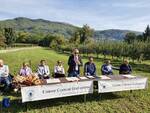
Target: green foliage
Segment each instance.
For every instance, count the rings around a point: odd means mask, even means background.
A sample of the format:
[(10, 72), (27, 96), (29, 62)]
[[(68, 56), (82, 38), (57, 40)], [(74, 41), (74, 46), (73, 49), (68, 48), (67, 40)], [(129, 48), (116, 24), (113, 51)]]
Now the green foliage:
[[(71, 25), (66, 23), (60, 22), (54, 22), (46, 20), (40, 19), (32, 19), (20, 17), (18, 18), (12, 19), (1, 21), (0, 22), (0, 26), (3, 28), (8, 27), (15, 28), (16, 32), (27, 32), (33, 34), (37, 34), (41, 33), (46, 35), (49, 34), (60, 34), (64, 36), (66, 38), (70, 38), (74, 37), (73, 35), (76, 30), (80, 29), (79, 27)], [(98, 31), (93, 31), (93, 35), (92, 37), (96, 38), (95, 39), (99, 38), (100, 39), (104, 39), (119, 40), (123, 40), (123, 39), (128, 32), (133, 32), (137, 35), (141, 34), (141, 32), (131, 31), (127, 30), (109, 29), (110, 30), (105, 30), (101, 31), (97, 30)]]
[(45, 36), (39, 43), (40, 46), (49, 47), (51, 42), (52, 42), (52, 40), (56, 38), (54, 37), (56, 36), (49, 34)]
[(93, 37), (93, 30), (86, 24), (87, 25), (82, 25), (84, 26), (80, 29), (79, 29), (78, 33), (79, 31), (80, 39), (80, 43), (82, 43), (89, 38)]
[(29, 37), (30, 37), (30, 33), (24, 32), (19, 32), (18, 31), (17, 36), (16, 42), (22, 43), (26, 43)]
[[(63, 98), (46, 100), (33, 102), (25, 104), (20, 104), (21, 95), (19, 94), (13, 93), (9, 93), (5, 95), (0, 96), (0, 102), (4, 96), (5, 97), (6, 96), (11, 98), (11, 104), (9, 108), (1, 108), (1, 106), (0, 105), (1, 113), (149, 113), (150, 95), (149, 96), (150, 88), (150, 87), (146, 88), (148, 89), (142, 90), (132, 91), (132, 93), (129, 91), (117, 92), (101, 94), (94, 93), (86, 96), (88, 101), (84, 102), (84, 96), (82, 95)], [(33, 49), (20, 51), (4, 53), (0, 54), (0, 58), (4, 59), (5, 63), (9, 65), (10, 71), (12, 74), (17, 75), (20, 68), (21, 68), (22, 62), (31, 60), (31, 67), (34, 73), (37, 69), (37, 65), (41, 59), (45, 59), (50, 67), (50, 71), (53, 72), (53, 69), (56, 64), (57, 60), (62, 60), (66, 71), (67, 71), (68, 67), (67, 62), (69, 55), (63, 54), (58, 54), (58, 52), (56, 52), (47, 48), (35, 48), (37, 49)], [(134, 63), (130, 62), (133, 68), (133, 74), (148, 77), (149, 80), (150, 78), (149, 74), (150, 72), (150, 61), (145, 61), (141, 63), (142, 64), (136, 62)], [(94, 61), (96, 65), (97, 69), (98, 75), (100, 75), (100, 67), (103, 63), (103, 61), (102, 56), (99, 56), (99, 59), (94, 58)], [(122, 60), (114, 60), (116, 59), (112, 60), (112, 65), (113, 65), (117, 67), (122, 63)], [(89, 60), (86, 58), (81, 58), (83, 59), (83, 63), (87, 62)], [(83, 72), (83, 67), (81, 67), (81, 75)], [(114, 74), (118, 74), (118, 71), (114, 71)], [(150, 83), (148, 80), (148, 87)]]
[(136, 39), (136, 34), (134, 33), (127, 33), (124, 39), (124, 41), (128, 43), (129, 44), (133, 43)]
[(101, 40), (97, 41), (90, 39), (91, 40), (86, 40), (83, 44), (79, 44), (67, 43), (67, 44), (63, 46), (59, 46), (59, 50), (66, 51), (70, 51), (74, 48), (79, 48), (79, 50), (85, 55), (86, 53), (87, 57), (89, 54), (96, 54), (98, 59), (100, 54), (103, 54), (104, 58), (108, 57), (106, 56), (112, 56), (112, 60), (115, 57), (120, 58), (124, 58), (128, 57), (132, 59), (132, 60), (136, 60), (140, 61), (141, 57), (143, 61), (145, 59), (150, 59), (150, 43), (148, 42), (136, 41), (136, 40), (130, 44), (129, 44), (125, 42), (114, 41), (106, 40)]
[(5, 33), (6, 43), (9, 47), (10, 46), (15, 42), (16, 38), (14, 30), (11, 28), (5, 28)]
[(1, 36), (0, 34), (0, 47), (6, 46), (5, 45), (5, 39), (2, 34)]
[(3, 28), (7, 27), (16, 28), (14, 29), (18, 32), (27, 32), (31, 34), (40, 34), (38, 33), (47, 34), (45, 35), (50, 34), (60, 34), (68, 38), (72, 37), (72, 36), (74, 32), (78, 27), (65, 23), (48, 21), (49, 20), (37, 19), (32, 19), (20, 17), (18, 18), (2, 21), (0, 21), (0, 26)]
[(136, 40), (136, 41), (140, 41), (138, 42), (143, 41), (144, 41), (144, 39), (143, 35), (137, 35)]
[(42, 46), (47, 47), (56, 48), (61, 45), (65, 44), (67, 40), (65, 39), (63, 35), (58, 35), (56, 34), (54, 35), (49, 34), (47, 35), (42, 39), (40, 40), (39, 45)]
[(73, 35), (73, 37), (69, 39), (70, 44), (71, 43), (78, 44), (80, 43), (80, 35), (79, 31), (76, 31)]
[(28, 43), (35, 44), (39, 44), (39, 43), (45, 36), (44, 34), (38, 33), (36, 34), (32, 34), (28, 32), (19, 32), (18, 31), (17, 36), (16, 42), (19, 43)]
[(0, 47), (6, 46), (5, 45), (5, 38), (3, 34), (3, 29), (0, 28)]
[(143, 32), (144, 41), (150, 41), (150, 29), (148, 24), (147, 26), (144, 33)]
[(83, 25), (83, 27), (76, 30), (72, 38), (69, 39), (70, 44), (71, 43), (74, 43), (75, 45), (78, 44), (84, 44), (85, 46), (85, 41), (87, 45), (87, 42), (91, 42), (88, 40), (92, 40), (90, 39), (94, 37), (93, 36), (94, 30), (92, 29), (86, 24), (87, 25)]

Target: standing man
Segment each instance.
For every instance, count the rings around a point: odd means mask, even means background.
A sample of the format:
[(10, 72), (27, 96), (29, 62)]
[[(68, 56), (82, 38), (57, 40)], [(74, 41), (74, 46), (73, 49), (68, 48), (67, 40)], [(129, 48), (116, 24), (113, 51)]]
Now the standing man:
[(8, 65), (4, 65), (4, 63), (2, 59), (0, 59), (0, 84), (4, 84), (5, 85), (4, 90), (8, 90), (11, 84), (11, 81), (9, 75), (9, 69)]
[(83, 64), (81, 58), (81, 56), (79, 54), (79, 50), (78, 49), (74, 49), (72, 55), (69, 57), (68, 62), (69, 67), (68, 72), (68, 76), (71, 77), (76, 77), (80, 75), (80, 66), (84, 65)]
[(89, 60), (86, 64), (85, 62), (84, 69), (84, 75), (87, 76), (96, 76), (96, 67), (93, 61), (93, 57), (89, 57)]
[(50, 66), (46, 65), (46, 61), (45, 60), (41, 60), (40, 62), (40, 66), (39, 64), (37, 72), (40, 79), (46, 79), (50, 78), (49, 75), (50, 77), (50, 72), (49, 67)]
[(132, 72), (132, 68), (130, 64), (129, 66), (129, 61), (125, 59), (123, 63), (120, 67), (119, 72), (119, 74), (131, 74)]

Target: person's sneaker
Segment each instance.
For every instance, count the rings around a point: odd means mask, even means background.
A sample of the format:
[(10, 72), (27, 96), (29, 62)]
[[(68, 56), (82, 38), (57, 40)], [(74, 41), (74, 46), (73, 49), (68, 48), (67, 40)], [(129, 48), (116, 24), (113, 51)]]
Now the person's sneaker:
[(16, 88), (15, 87), (14, 92), (18, 92), (18, 89)]

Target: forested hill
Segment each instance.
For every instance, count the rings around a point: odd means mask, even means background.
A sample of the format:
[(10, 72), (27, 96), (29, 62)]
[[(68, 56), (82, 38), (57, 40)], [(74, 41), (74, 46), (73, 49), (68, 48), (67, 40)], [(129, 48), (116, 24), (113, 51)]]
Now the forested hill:
[(32, 33), (55, 33), (65, 35), (63, 36), (68, 37), (72, 36), (72, 35), (77, 28), (77, 27), (67, 23), (58, 22), (54, 22), (46, 20), (40, 19), (32, 19), (21, 17), (13, 19), (12, 19), (1, 21), (0, 22), (0, 27), (11, 27), (15, 28), (16, 31), (24, 31)]
[[(22, 17), (18, 17), (18, 18), (6, 20), (0, 21), (0, 28), (7, 27), (11, 27), (15, 28), (16, 31), (24, 31), (32, 33), (52, 33), (52, 34), (56, 33), (57, 34), (61, 34), (68, 38), (71, 37), (78, 27), (67, 23), (61, 22), (55, 22), (42, 19), (31, 19)], [(94, 31), (94, 38), (105, 38), (113, 40), (121, 40), (125, 37), (126, 33), (131, 32), (133, 32), (137, 34), (137, 35), (142, 33), (140, 32), (125, 30), (114, 29), (110, 29), (108, 30), (98, 31)]]
[(109, 29), (107, 30), (99, 31), (95, 31), (94, 36), (96, 38), (101, 38), (115, 40), (122, 40), (125, 36), (127, 33), (132, 32), (136, 34), (137, 35), (143, 34), (141, 33), (143, 32), (133, 31), (127, 30), (113, 29)]

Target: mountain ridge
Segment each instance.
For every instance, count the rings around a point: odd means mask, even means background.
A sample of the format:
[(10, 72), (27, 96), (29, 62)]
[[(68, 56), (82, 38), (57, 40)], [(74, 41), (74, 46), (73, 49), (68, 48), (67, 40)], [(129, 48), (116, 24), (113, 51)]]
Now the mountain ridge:
[[(15, 28), (16, 31), (23, 31), (31, 33), (48, 33), (55, 34), (55, 33), (63, 35), (68, 38), (72, 37), (74, 33), (79, 27), (65, 22), (61, 22), (53, 21), (42, 19), (32, 19), (24, 17), (16, 17), (18, 18), (4, 20), (0, 20), (0, 27), (10, 27)], [(115, 29), (109, 29), (105, 30), (94, 30), (94, 38), (98, 39), (102, 38), (103, 39), (117, 40), (121, 40), (125, 37), (126, 33), (130, 32), (134, 32), (137, 35), (142, 34), (142, 32), (136, 31), (127, 30)]]

